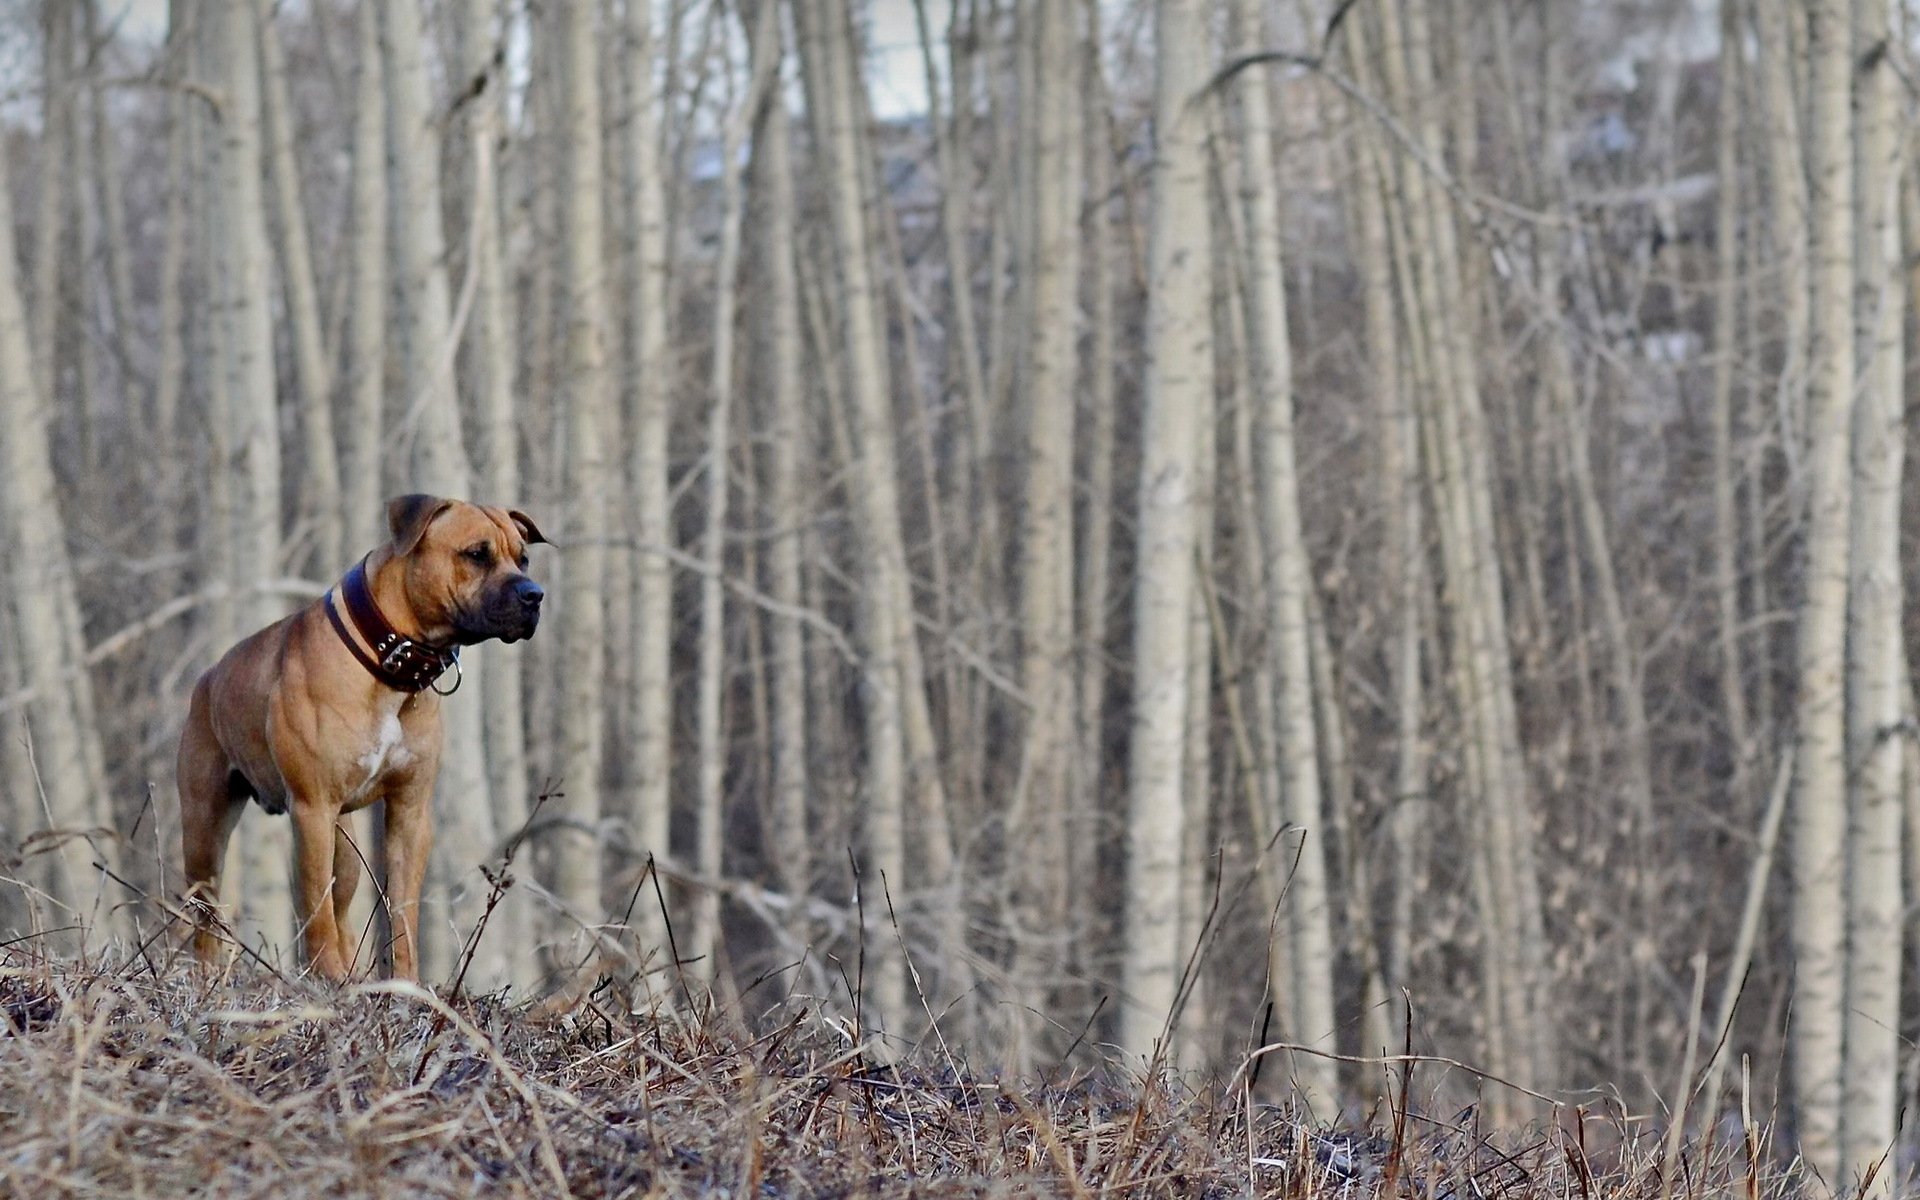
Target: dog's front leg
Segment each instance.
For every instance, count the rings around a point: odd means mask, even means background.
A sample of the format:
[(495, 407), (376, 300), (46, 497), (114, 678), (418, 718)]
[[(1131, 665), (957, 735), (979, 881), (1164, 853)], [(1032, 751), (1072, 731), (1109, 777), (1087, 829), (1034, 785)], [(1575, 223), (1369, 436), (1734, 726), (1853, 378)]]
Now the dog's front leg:
[(295, 834), (294, 887), (307, 968), (335, 982), (346, 980), (351, 964), (343, 958), (332, 897), (334, 878), (335, 829), (338, 818), (338, 807), (315, 799), (295, 797), (289, 806)]
[(418, 980), (418, 910), (431, 843), (432, 784), (422, 787), (416, 783), (397, 790), (387, 797), (385, 820), (385, 846), (389, 916), (392, 932), (392, 976), (397, 979)]

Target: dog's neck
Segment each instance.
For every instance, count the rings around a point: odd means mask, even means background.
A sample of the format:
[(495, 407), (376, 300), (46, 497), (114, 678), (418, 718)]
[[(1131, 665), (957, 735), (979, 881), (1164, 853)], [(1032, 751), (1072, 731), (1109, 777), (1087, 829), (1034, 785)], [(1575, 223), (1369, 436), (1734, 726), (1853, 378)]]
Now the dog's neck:
[(389, 547), (383, 546), (368, 555), (363, 564), (368, 590), (379, 616), (391, 630), (402, 637), (434, 650), (445, 652), (456, 645), (455, 631), (443, 625), (436, 627), (427, 625), (411, 605), (404, 577), (405, 566)]
[[(377, 588), (386, 580), (390, 604), (394, 584), (401, 583), (387, 558), (375, 563), (371, 556), (351, 569), (342, 581), (322, 599), (328, 620), (346, 648), (379, 683), (398, 691), (416, 693), (433, 687), (448, 670), (458, 671), (458, 647), (443, 647), (414, 634), (391, 619), (392, 608), (382, 606)], [(403, 598), (399, 607), (407, 616), (415, 616)], [(417, 618), (408, 624), (418, 630)]]

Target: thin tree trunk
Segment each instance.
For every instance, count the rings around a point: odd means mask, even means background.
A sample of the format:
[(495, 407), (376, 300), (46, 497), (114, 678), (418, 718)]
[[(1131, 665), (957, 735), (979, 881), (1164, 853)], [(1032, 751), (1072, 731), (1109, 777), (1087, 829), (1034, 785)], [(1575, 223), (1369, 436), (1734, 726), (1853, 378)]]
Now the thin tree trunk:
[(332, 422), (333, 378), (327, 352), (300, 180), (296, 163), (292, 113), (283, 52), (274, 23), (275, 0), (257, 0), (267, 159), (280, 240), (279, 262), (298, 388), (302, 473), (298, 491), (302, 518), (315, 523), (316, 557), (323, 575), (343, 569), (345, 552), (340, 479)]
[[(564, 605), (560, 614), (567, 711), (561, 727), (563, 794), (558, 798), (557, 813), (577, 823), (554, 840), (555, 892), (577, 920), (597, 921), (601, 914), (601, 840), (593, 834), (606, 810), (602, 799), (606, 570), (602, 531), (607, 527), (607, 494), (611, 481), (608, 453), (613, 426), (606, 352), (606, 300), (601, 181), (601, 110), (597, 69), (595, 4), (563, 5), (556, 28), (564, 100), (556, 130), (566, 146), (562, 182), (562, 276), (569, 296), (565, 362), (567, 442), (566, 477), (570, 508), (563, 516), (571, 538), (563, 560)], [(591, 947), (578, 936), (561, 942), (578, 959)]]
[(360, 0), (356, 15), (358, 84), (351, 143), (352, 179), (349, 201), (352, 236), (348, 272), (353, 278), (346, 337), (347, 389), (342, 461), (343, 545), (357, 549), (375, 545), (384, 537), (385, 525), (382, 503), (387, 306), (389, 284), (386, 96), (380, 45), (378, 0)]
[[(1277, 857), (1276, 865), (1293, 869), (1287, 900), (1291, 1036), (1302, 1045), (1331, 1049), (1335, 1030), (1332, 981), (1333, 956), (1327, 866), (1327, 816), (1322, 797), (1307, 619), (1310, 571), (1304, 539), (1296, 468), (1292, 371), (1282, 267), (1281, 225), (1265, 74), (1244, 71), (1235, 92), (1239, 117), (1238, 146), (1242, 161), (1239, 195), (1246, 235), (1244, 262), (1246, 343), (1250, 359), (1259, 450), (1260, 532), (1268, 564), (1267, 623), (1278, 668), (1278, 748), (1287, 823), (1304, 839), (1294, 853)], [(1312, 1111), (1332, 1113), (1337, 1089), (1334, 1061), (1319, 1055), (1295, 1055), (1286, 1073)], [(1266, 43), (1258, 8), (1248, 0), (1237, 0), (1234, 12), (1240, 35), (1240, 53), (1253, 53)]]
[(1794, 86), (1796, 39), (1792, 36), (1800, 6), (1759, 2), (1755, 6), (1761, 101), (1764, 109), (1767, 181), (1771, 197), (1774, 260), (1778, 265), (1777, 294), (1782, 305), (1782, 356), (1776, 400), (1784, 453), (1797, 479), (1805, 452), (1809, 321), (1808, 159), (1803, 156), (1801, 132), (1803, 106)]
[[(464, 445), (452, 366), (456, 335), (450, 310), (440, 175), (441, 123), (431, 99), (418, 0), (392, 0), (381, 5), (385, 84), (388, 94), (393, 234), (404, 309), (402, 328), (407, 368), (400, 420), (386, 427), (398, 430), (400, 444), (410, 445), (406, 489), (462, 498), (471, 496), (472, 474)], [(420, 930), (422, 976), (437, 979), (452, 974), (456, 953), (483, 913), (487, 886), (479, 867), (491, 858), (499, 840), (489, 782), (483, 715), (490, 655), (510, 652), (487, 646), (469, 651), (462, 660), (467, 684), (476, 696), (445, 704), (446, 748), (435, 796), (436, 834)], [(509, 977), (506, 945), (495, 938), (484, 938), (466, 975), (475, 987), (495, 987)], [(569, 793), (591, 793), (592, 783), (569, 777)], [(591, 683), (574, 675), (582, 691)]]
[[(222, 228), (226, 259), (228, 326), (226, 385), (232, 402), (234, 464), (241, 484), (231, 528), (237, 551), (229, 581), (237, 593), (243, 633), (276, 621), (285, 603), (253, 585), (281, 575), (281, 460), (270, 290), (270, 261), (262, 180), (261, 95), (255, 9), (249, 3), (217, 7), (218, 44), (225, 71), (226, 104), (222, 116)], [(240, 841), (248, 882), (245, 898), (247, 913), (257, 919), (269, 944), (291, 954), (296, 923), (289, 881), (292, 848), (291, 825), (249, 805)]]
[[(1080, 157), (1077, 5), (1044, 0), (1031, 8), (1042, 66), (1027, 119), (1035, 123), (1035, 154), (1049, 166), (1030, 178), (1027, 202), (1033, 225), (1032, 260), (1026, 271), (1033, 313), (1027, 344), (1025, 466), (1020, 558), (1021, 683), (1032, 709), (1025, 715), (1020, 765), (1010, 816), (1010, 833), (1018, 850), (1014, 896), (1016, 1012), (1048, 1013), (1067, 919), (1067, 815), (1073, 747), (1073, 482), (1078, 344), (1077, 301), (1080, 255)], [(1029, 1020), (1020, 1018), (1012, 1060), (1024, 1070), (1031, 1064)]]
[[(1086, 0), (1087, 35), (1083, 68), (1082, 128), (1085, 139), (1088, 240), (1085, 250), (1089, 342), (1086, 365), (1085, 466), (1083, 525), (1077, 537), (1080, 557), (1077, 584), (1079, 759), (1068, 819), (1069, 868), (1074, 879), (1093, 878), (1108, 771), (1105, 735), (1114, 525), (1120, 499), (1114, 490), (1118, 416), (1115, 292), (1109, 242), (1115, 228), (1111, 219), (1112, 147), (1106, 90), (1101, 73), (1101, 25), (1099, 0)], [(1076, 886), (1070, 892), (1069, 928), (1078, 932), (1072, 965), (1083, 975), (1092, 957), (1093, 890)]]
[(1714, 518), (1713, 576), (1719, 622), (1716, 631), (1722, 698), (1737, 780), (1746, 780), (1752, 751), (1739, 631), (1740, 619), (1738, 560), (1740, 525), (1736, 504), (1733, 435), (1733, 383), (1741, 346), (1738, 335), (1739, 272), (1741, 91), (1743, 32), (1739, 0), (1721, 0), (1718, 122), (1716, 148), (1715, 272), (1712, 325), (1715, 342), (1710, 413)]
[[(795, 260), (795, 203), (787, 106), (776, 90), (760, 107), (754, 141), (754, 186), (761, 192), (757, 274), (763, 302), (765, 427), (761, 439), (768, 447), (768, 471), (762, 520), (774, 531), (766, 552), (769, 596), (786, 610), (771, 615), (771, 717), (773, 748), (773, 845), (780, 847), (774, 859), (782, 889), (796, 898), (809, 894), (813, 870), (808, 818), (809, 771), (805, 622), (795, 614), (804, 603), (802, 568), (805, 522), (799, 470), (807, 443), (804, 348)], [(784, 54), (777, 18), (762, 32), (776, 61)], [(805, 934), (795, 909), (794, 936)], [(764, 7), (775, 7), (775, 0), (758, 0)]]
[(1181, 965), (1178, 918), (1186, 805), (1182, 784), (1182, 751), (1188, 703), (1188, 623), (1193, 593), (1195, 412), (1213, 385), (1209, 291), (1210, 255), (1204, 116), (1194, 99), (1207, 80), (1205, 6), (1200, 0), (1158, 0), (1156, 7), (1155, 156), (1152, 171), (1153, 208), (1148, 267), (1149, 301), (1134, 618), (1134, 715), (1130, 748), (1126, 883), (1127, 913), (1119, 1044), (1132, 1057), (1152, 1056), (1173, 1002)]
[(1811, 113), (1806, 150), (1811, 173), (1811, 344), (1808, 411), (1806, 562), (1798, 632), (1796, 719), (1796, 780), (1790, 859), (1795, 887), (1792, 932), (1796, 962), (1794, 1012), (1791, 1034), (1794, 1097), (1801, 1152), (1819, 1176), (1836, 1189), (1847, 1187), (1842, 1124), (1846, 990), (1846, 751), (1843, 673), (1845, 659), (1851, 490), (1847, 464), (1849, 423), (1855, 383), (1851, 78), (1850, 0), (1819, 0), (1810, 7)]
[[(16, 279), (12, 213), (4, 156), (0, 154), (0, 424), (8, 433), (0, 442), (0, 519), (6, 519), (12, 566), (5, 574), (11, 593), (1, 599), (11, 607), (23, 682), (37, 694), (27, 713), (34, 792), (20, 799), (39, 804), (41, 819), (32, 825), (86, 835), (58, 839), (47, 879), (53, 896), (72, 911), (53, 923), (87, 922), (86, 941), (109, 935), (119, 926), (96, 861), (117, 870), (116, 840), (96, 833), (113, 828), (107, 792), (96, 767), (101, 758), (91, 682), (62, 629), (78, 626), (80, 618), (61, 502), (57, 493), (50, 440), (51, 407), (40, 390), (29, 341), (29, 324)], [(19, 739), (17, 727), (4, 736)]]
[[(628, 735), (632, 780), (624, 818), (637, 853), (669, 851), (672, 771), (673, 695), (672, 687), (673, 579), (668, 561), (659, 550), (673, 546), (668, 447), (675, 366), (669, 339), (669, 253), (661, 133), (666, 106), (657, 103), (653, 89), (655, 47), (648, 4), (626, 4), (624, 35), (626, 214), (629, 241), (625, 266), (626, 317), (624, 403), (629, 434), (628, 483), (634, 532), (641, 548), (632, 558), (632, 647), (634, 687)], [(637, 933), (643, 950), (666, 955), (665, 927), (657, 913), (644, 908)]]
[[(492, 150), (503, 140), (504, 50), (494, 31), (497, 0), (466, 0), (459, 19), (461, 78), (472, 91), (469, 106), (469, 220), (476, 224), (468, 270), (475, 273), (470, 366), (480, 445), (476, 474), (478, 485), (487, 502), (499, 505), (522, 503), (518, 427), (519, 404), (514, 383), (516, 331), (501, 228), (500, 175)], [(493, 652), (482, 678), (483, 731), (495, 837), (511, 840), (527, 823), (530, 804), (523, 689), (526, 660), (518, 651)], [(519, 888), (503, 896), (488, 925), (488, 937), (505, 951), (504, 963), (514, 985), (530, 988), (538, 978), (537, 956), (523, 952), (538, 923), (529, 889)]]
[[(723, 140), (719, 232), (713, 311), (713, 336), (708, 399), (705, 526), (701, 555), (709, 568), (701, 581), (701, 616), (697, 669), (696, 726), (698, 765), (695, 865), (710, 878), (723, 877), (727, 748), (724, 706), (725, 695), (726, 609), (723, 579), (730, 492), (731, 433), (734, 402), (734, 324), (745, 213), (743, 168), (739, 161), (764, 94), (775, 75), (779, 58), (776, 5), (763, 0), (755, 18), (742, 17), (751, 46), (749, 85), (727, 116)], [(719, 894), (709, 887), (697, 895), (688, 951), (707, 980), (716, 981), (720, 925)]]
[[(1903, 125), (1900, 85), (1890, 43), (1896, 35), (1888, 0), (1856, 0), (1853, 61), (1859, 64), (1855, 153), (1858, 211), (1854, 321), (1861, 338), (1861, 386), (1853, 403), (1846, 699), (1846, 767), (1849, 786), (1847, 946), (1842, 1170), (1860, 1178), (1896, 1143), (1899, 1093), (1903, 894), (1901, 882), (1904, 688), (1903, 589), (1900, 543), (1905, 394), (1904, 336), (1906, 303), (1900, 208)], [(1869, 1197), (1892, 1196), (1895, 1172), (1884, 1163), (1874, 1175)]]

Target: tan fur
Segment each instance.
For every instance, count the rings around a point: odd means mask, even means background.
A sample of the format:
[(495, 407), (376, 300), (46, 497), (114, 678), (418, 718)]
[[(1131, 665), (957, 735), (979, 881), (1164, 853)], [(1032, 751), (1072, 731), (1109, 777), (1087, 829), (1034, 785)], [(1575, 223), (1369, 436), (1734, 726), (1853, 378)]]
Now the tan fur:
[[(350, 845), (342, 816), (384, 800), (387, 891), (392, 933), (392, 974), (417, 979), (417, 909), (431, 841), (431, 800), (442, 748), (440, 697), (432, 691), (406, 694), (380, 684), (341, 641), (318, 601), (238, 643), (196, 683), (178, 754), (183, 853), (189, 904), (196, 914), (194, 953), (209, 962), (219, 949), (210, 921), (227, 842), (251, 790), (269, 812), (284, 808), (295, 826), (294, 895), (307, 968), (330, 979), (345, 979), (352, 965), (357, 937), (346, 916), (369, 848)], [(396, 538), (367, 559), (368, 587), (381, 614), (404, 636), (437, 644), (453, 639), (460, 621), (491, 596), (526, 579), (522, 567), (528, 542), (545, 540), (524, 515), (457, 501), (433, 501), (423, 513), (419, 497), (403, 497), (388, 508)], [(492, 549), (493, 562), (484, 568), (463, 554), (483, 541)]]

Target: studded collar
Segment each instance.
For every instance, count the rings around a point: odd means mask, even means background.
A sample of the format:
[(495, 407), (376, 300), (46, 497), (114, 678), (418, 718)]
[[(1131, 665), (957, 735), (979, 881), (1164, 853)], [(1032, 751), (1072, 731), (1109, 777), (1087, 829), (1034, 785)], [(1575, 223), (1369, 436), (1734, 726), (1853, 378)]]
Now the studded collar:
[[(459, 687), (459, 647), (442, 649), (404, 637), (383, 617), (374, 601), (366, 577), (365, 558), (351, 568), (338, 586), (328, 591), (322, 600), (333, 628), (350, 652), (379, 682), (400, 692), (415, 693), (431, 688), (438, 694), (449, 695)], [(443, 692), (433, 686), (450, 668), (455, 672), (454, 686)], [(343, 618), (336, 594), (343, 601), (346, 612)], [(347, 629), (349, 620), (355, 629)]]

